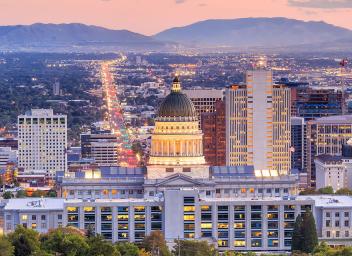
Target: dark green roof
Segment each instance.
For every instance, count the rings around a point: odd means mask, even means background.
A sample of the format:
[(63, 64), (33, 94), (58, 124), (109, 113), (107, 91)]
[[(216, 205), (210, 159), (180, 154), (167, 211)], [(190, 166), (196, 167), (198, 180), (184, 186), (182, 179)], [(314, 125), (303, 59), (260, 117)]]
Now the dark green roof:
[(157, 116), (160, 118), (165, 117), (189, 117), (193, 119), (197, 119), (197, 116), (196, 111), (194, 105), (190, 99), (184, 93), (180, 92), (171, 92), (164, 100), (161, 104), (159, 108)]

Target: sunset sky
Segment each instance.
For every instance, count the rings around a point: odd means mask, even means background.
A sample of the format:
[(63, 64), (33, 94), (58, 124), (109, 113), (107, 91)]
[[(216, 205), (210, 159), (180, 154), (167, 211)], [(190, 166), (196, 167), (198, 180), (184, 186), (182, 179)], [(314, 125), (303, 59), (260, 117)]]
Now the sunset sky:
[(284, 17), (308, 20), (325, 21), (332, 24), (352, 29), (352, 0), (0, 0), (0, 25), (29, 24), (38, 22), (49, 23), (66, 23), (77, 22), (117, 29), (125, 29), (149, 35), (156, 33), (167, 28), (186, 25), (200, 20), (221, 18), (228, 19), (247, 17)]

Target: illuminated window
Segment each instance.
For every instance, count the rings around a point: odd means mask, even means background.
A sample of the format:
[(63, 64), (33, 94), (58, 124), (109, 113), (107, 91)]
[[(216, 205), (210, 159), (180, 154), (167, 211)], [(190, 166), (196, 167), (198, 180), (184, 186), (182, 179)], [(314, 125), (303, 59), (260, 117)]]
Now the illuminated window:
[(195, 216), (193, 215), (184, 215), (184, 220), (187, 221), (194, 221), (195, 220)]
[(112, 195), (116, 195), (117, 194), (117, 190), (115, 189), (114, 189), (111, 191)]
[(88, 207), (84, 207), (84, 212), (94, 212), (95, 211), (95, 207), (87, 206)]
[(71, 213), (74, 212), (78, 212), (78, 207), (67, 207), (66, 210), (67, 208), (67, 212)]
[(252, 231), (251, 233), (251, 237), (261, 237), (262, 236), (262, 232), (260, 231)]
[(239, 223), (234, 223), (234, 228), (237, 229), (244, 229), (245, 227), (245, 222), (241, 222)]
[(228, 245), (228, 241), (226, 240), (218, 240), (218, 246), (221, 247), (227, 247)]
[(27, 221), (28, 217), (27, 215), (22, 215), (21, 217), (22, 221)]
[(31, 226), (32, 229), (36, 229), (37, 228), (37, 224), (36, 223), (32, 223)]
[(129, 216), (128, 214), (122, 214), (124, 215), (119, 214), (118, 216), (118, 220), (128, 220)]
[(234, 241), (234, 246), (237, 247), (245, 247), (246, 246), (246, 242), (243, 240), (238, 240)]
[(194, 212), (195, 210), (195, 206), (184, 206), (184, 212)]
[(124, 223), (119, 223), (118, 225), (118, 229), (121, 230), (127, 230), (128, 228), (128, 224), (126, 223), (122, 224)]
[(249, 191), (250, 193), (254, 193), (254, 188), (250, 188)]
[(204, 229), (211, 229), (212, 227), (212, 223), (201, 223), (201, 228)]
[(144, 212), (145, 211), (145, 207), (143, 206), (137, 206), (135, 207), (134, 208), (135, 212)]
[(242, 188), (241, 191), (241, 193), (246, 193), (246, 188)]
[(193, 233), (185, 233), (184, 236), (184, 238), (194, 238), (195, 236), (195, 234)]
[(145, 220), (145, 215), (143, 214), (135, 214), (134, 219), (137, 220)]
[(227, 229), (228, 228), (228, 224), (226, 223), (218, 223), (218, 229)]
[(211, 211), (211, 206), (207, 205), (202, 205), (201, 208), (202, 211)]

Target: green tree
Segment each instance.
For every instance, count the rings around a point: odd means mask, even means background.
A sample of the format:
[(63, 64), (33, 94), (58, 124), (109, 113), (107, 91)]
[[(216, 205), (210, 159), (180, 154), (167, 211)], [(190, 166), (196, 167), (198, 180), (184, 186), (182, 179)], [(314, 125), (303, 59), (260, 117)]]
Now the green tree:
[(308, 188), (304, 190), (299, 193), (301, 195), (311, 195), (316, 194), (318, 193), (314, 190), (316, 189), (310, 188)]
[(52, 189), (48, 191), (47, 196), (48, 197), (57, 197), (57, 192), (54, 190)]
[(117, 248), (112, 245), (112, 243), (106, 241), (100, 236), (93, 236), (95, 237), (90, 237), (88, 240), (89, 248), (89, 252), (88, 250), (87, 256), (121, 256), (121, 255), (117, 249)]
[(23, 198), (27, 196), (26, 192), (23, 190), (19, 190), (16, 195), (16, 198)]
[(301, 251), (302, 249), (303, 238), (302, 235), (302, 220), (303, 222), (301, 215), (298, 215), (295, 222), (294, 227), (292, 238), (292, 242), (291, 249), (293, 251)]
[(86, 256), (88, 251), (89, 247), (86, 241), (85, 236), (76, 232), (71, 232), (71, 229), (59, 228), (50, 232), (42, 237), (42, 246), (46, 251), (54, 254), (58, 254), (64, 256)]
[(14, 255), (17, 256), (28, 256), (36, 252), (40, 251), (39, 233), (31, 229), (27, 229), (22, 226), (23, 225), (18, 225), (13, 233), (9, 234), (8, 238), (11, 243), (14, 247), (15, 248)]
[(40, 190), (36, 190), (32, 193), (31, 197), (41, 197), (45, 196), (45, 192)]
[(352, 195), (352, 190), (351, 190), (347, 188), (342, 188), (338, 190), (337, 189), (336, 194), (341, 195)]
[(334, 194), (334, 191), (332, 187), (330, 186), (329, 186), (322, 188), (318, 189), (318, 193), (321, 194)]
[(139, 254), (139, 250), (138, 246), (132, 243), (128, 242), (119, 242), (115, 244), (115, 247), (121, 255), (126, 256), (138, 256)]
[(14, 254), (14, 245), (13, 247), (11, 243), (5, 236), (1, 236), (0, 239), (0, 256), (13, 256)]
[(318, 240), (316, 228), (315, 220), (313, 215), (311, 211), (307, 210), (303, 217), (302, 228), (303, 241), (302, 246), (302, 251), (307, 253), (311, 253), (318, 244)]
[(330, 247), (324, 242), (315, 247), (314, 252), (313, 250), (313, 255), (316, 256), (322, 256), (335, 255), (336, 251)]
[(141, 244), (141, 247), (145, 249), (146, 251), (151, 253), (152, 255), (169, 256), (171, 255), (163, 235), (162, 232), (158, 231), (152, 231), (149, 236), (146, 236), (143, 240)]
[(178, 255), (179, 251), (181, 256), (213, 256), (217, 255), (217, 253), (213, 246), (211, 246), (205, 241), (184, 240), (175, 240), (175, 245), (173, 249), (173, 254)]
[(12, 192), (8, 191), (7, 191), (3, 193), (3, 198), (6, 199), (10, 199), (14, 197)]

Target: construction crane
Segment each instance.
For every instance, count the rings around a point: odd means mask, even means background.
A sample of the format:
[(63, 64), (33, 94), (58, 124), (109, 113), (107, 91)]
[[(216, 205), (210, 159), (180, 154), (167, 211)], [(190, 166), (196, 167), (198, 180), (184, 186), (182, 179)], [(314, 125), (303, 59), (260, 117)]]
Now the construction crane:
[(346, 113), (347, 108), (346, 107), (346, 101), (345, 94), (346, 89), (344, 77), (346, 73), (346, 68), (348, 63), (347, 58), (343, 58), (340, 62), (340, 74), (341, 80), (342, 98), (342, 103), (341, 101), (342, 107), (341, 105), (342, 111), (342, 115), (345, 115)]

